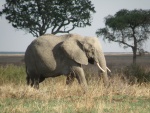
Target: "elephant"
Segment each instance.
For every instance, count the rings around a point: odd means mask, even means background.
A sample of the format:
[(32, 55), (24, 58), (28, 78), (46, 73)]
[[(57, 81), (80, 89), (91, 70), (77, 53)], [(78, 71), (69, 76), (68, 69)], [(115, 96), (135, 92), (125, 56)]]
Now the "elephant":
[(97, 37), (93, 37), (83, 36), (76, 34), (72, 34), (58, 35), (60, 36), (50, 34), (46, 34), (39, 37), (32, 41), (30, 45), (27, 48), (25, 52), (25, 62), (27, 77), (26, 76), (27, 84), (37, 89), (39, 89), (39, 83), (43, 81), (44, 81), (45, 78), (52, 77), (56, 77), (62, 75), (63, 75), (67, 76), (67, 80), (66, 82), (67, 84), (72, 83), (75, 77), (85, 92), (88, 90), (87, 86), (87, 82), (85, 76), (84, 71), (82, 67), (84, 65), (88, 65), (88, 63), (94, 64), (95, 63), (97, 64), (98, 68), (102, 71), (102, 75), (105, 87), (109, 84), (108, 79), (107, 70), (109, 70), (106, 65), (106, 62), (104, 54), (100, 43)]

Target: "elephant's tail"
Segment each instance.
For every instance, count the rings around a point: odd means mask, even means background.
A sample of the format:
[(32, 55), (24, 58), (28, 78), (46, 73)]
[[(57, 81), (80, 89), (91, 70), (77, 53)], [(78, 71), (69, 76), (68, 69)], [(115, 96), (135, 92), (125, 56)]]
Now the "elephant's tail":
[(27, 78), (26, 76), (27, 84), (28, 86), (30, 83), (30, 78), (29, 73), (26, 65), (26, 70)]

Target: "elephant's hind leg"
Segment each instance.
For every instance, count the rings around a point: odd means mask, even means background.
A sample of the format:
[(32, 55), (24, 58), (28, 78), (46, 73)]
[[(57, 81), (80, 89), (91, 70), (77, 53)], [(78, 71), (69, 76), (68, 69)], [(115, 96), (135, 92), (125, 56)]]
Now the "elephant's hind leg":
[(26, 79), (27, 83), (27, 85), (30, 85), (30, 77), (27, 75)]
[(34, 81), (34, 87), (35, 89), (39, 89), (39, 78), (35, 78)]
[(31, 87), (34, 87), (35, 89), (39, 89), (39, 78), (35, 77), (37, 78), (33, 77), (31, 79)]
[(31, 87), (33, 87), (34, 83), (34, 78), (31, 78)]
[(46, 79), (44, 77), (40, 77), (39, 82), (40, 83), (44, 81)]
[(33, 80), (33, 86), (35, 89), (39, 89), (39, 85), (40, 79), (39, 75), (35, 74)]

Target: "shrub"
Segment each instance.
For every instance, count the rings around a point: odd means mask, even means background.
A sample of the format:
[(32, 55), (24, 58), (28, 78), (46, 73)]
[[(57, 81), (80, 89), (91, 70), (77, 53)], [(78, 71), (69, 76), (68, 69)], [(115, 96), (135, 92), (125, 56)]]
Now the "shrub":
[(146, 82), (150, 82), (150, 71), (146, 70), (147, 69), (139, 65), (132, 65), (125, 67), (125, 68), (123, 72), (125, 76), (126, 76), (130, 83), (137, 83), (135, 82), (142, 84), (140, 83)]

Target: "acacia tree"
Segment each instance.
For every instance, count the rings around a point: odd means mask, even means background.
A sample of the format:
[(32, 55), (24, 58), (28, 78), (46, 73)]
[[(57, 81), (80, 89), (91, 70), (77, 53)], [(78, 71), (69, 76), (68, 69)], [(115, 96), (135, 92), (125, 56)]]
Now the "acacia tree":
[(96, 12), (93, 5), (90, 0), (6, 0), (6, 2), (3, 6), (3, 8), (1, 12), (0, 11), (0, 15), (6, 15), (6, 19), (11, 23), (14, 28), (21, 29), (26, 31), (37, 37), (41, 35), (45, 34), (48, 29), (51, 28), (51, 32), (52, 34), (63, 33), (68, 33), (72, 30), (77, 27), (81, 27), (90, 26), (91, 24), (91, 19), (92, 21), (91, 14)]
[(130, 10), (123, 9), (119, 11), (114, 15), (110, 15), (106, 17), (105, 18), (105, 27), (97, 30), (96, 32), (97, 36), (102, 36), (104, 40), (108, 40), (109, 42), (114, 41), (112, 42), (117, 42), (125, 48), (129, 47), (132, 48), (133, 54), (133, 64), (136, 64), (136, 56), (138, 48), (142, 46), (145, 41), (150, 38), (150, 10), (141, 10), (143, 9), (136, 10), (138, 9)]

